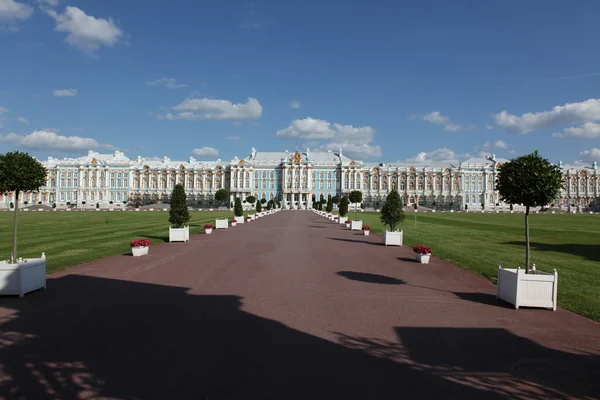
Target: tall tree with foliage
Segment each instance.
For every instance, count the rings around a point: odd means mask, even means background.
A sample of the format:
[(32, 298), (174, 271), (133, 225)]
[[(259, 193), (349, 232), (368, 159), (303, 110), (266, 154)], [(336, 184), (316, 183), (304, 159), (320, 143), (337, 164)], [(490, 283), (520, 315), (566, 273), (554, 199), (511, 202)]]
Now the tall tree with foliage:
[[(361, 203), (363, 198), (362, 193), (363, 192), (356, 190), (354, 190), (349, 193), (349, 201), (354, 204)], [(356, 221), (356, 205), (354, 208), (354, 218)]]
[(191, 218), (188, 209), (185, 190), (183, 184), (176, 184), (172, 192), (170, 201), (169, 220), (173, 228), (181, 228), (187, 224)]
[(225, 189), (218, 189), (214, 196), (215, 200), (219, 202), (218, 204), (220, 208), (224, 202), (228, 201), (229, 196), (229, 192)]
[(326, 208), (326, 212), (329, 213), (331, 213), (333, 209), (333, 202), (331, 198), (329, 198), (327, 202)]
[(45, 185), (46, 179), (46, 171), (42, 164), (28, 154), (16, 151), (18, 152), (9, 152), (0, 156), (0, 194), (4, 194), (15, 193), (13, 224), (13, 247), (12, 260), (13, 264), (18, 259), (17, 254), (18, 211), (18, 202), (20, 192), (34, 192), (39, 191), (39, 188)]
[(347, 196), (343, 196), (340, 201), (339, 206), (339, 214), (341, 217), (345, 217), (348, 214), (349, 200)]
[(262, 205), (260, 201), (258, 201), (256, 202), (256, 206), (255, 208), (256, 212), (261, 212), (262, 210)]
[(336, 195), (331, 198), (333, 204), (339, 204), (340, 200), (340, 199), (339, 195)]
[(386, 200), (381, 210), (380, 221), (385, 225), (389, 226), (391, 232), (394, 232), (397, 225), (405, 220), (405, 215), (403, 209), (401, 197), (396, 189), (392, 189), (387, 196)]
[(237, 198), (235, 199), (234, 208), (234, 214), (236, 217), (240, 217), (243, 216), (243, 208), (241, 198)]
[(525, 206), (526, 268), (526, 273), (530, 272), (530, 249), (529, 216), (531, 207), (545, 206), (553, 202), (558, 195), (562, 185), (562, 174), (560, 168), (552, 164), (546, 159), (540, 156), (537, 150), (530, 154), (518, 157), (506, 163), (500, 165), (496, 183), (501, 200), (511, 205), (518, 204)]

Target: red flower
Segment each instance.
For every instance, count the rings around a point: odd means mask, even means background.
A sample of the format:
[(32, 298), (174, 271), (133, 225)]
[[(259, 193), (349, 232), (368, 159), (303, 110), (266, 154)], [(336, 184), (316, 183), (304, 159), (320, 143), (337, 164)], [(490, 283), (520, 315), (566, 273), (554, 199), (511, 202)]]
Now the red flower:
[(432, 252), (431, 248), (430, 248), (427, 246), (423, 245), (413, 246), (413, 251), (416, 253), (423, 255), (431, 254)]
[(371, 230), (370, 226), (365, 225), (365, 226), (362, 227), (362, 230), (365, 231), (369, 231)]
[(130, 247), (146, 247), (150, 246), (150, 240), (144, 239), (137, 239), (130, 242)]
[(205, 224), (204, 227), (204, 229), (212, 229), (215, 227), (211, 224)]

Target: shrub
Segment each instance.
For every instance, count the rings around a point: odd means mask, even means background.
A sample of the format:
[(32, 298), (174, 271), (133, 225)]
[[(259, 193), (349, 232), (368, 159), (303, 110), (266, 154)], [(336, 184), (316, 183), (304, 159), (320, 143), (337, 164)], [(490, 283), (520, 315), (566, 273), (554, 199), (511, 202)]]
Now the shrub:
[(140, 202), (138, 199), (135, 204), (135, 207), (136, 209), (140, 207)]
[(130, 242), (130, 247), (146, 247), (150, 246), (150, 240), (144, 239), (138, 239), (136, 240), (132, 240), (134, 241)]
[(391, 232), (395, 231), (396, 225), (404, 221), (405, 216), (402, 207), (402, 201), (400, 195), (396, 189), (392, 189), (388, 195), (384, 204), (381, 210), (381, 214), (380, 219), (383, 224), (389, 226)]
[(71, 205), (71, 202), (67, 202), (66, 205), (69, 206)]
[(229, 221), (230, 225), (236, 225), (237, 223), (238, 222), (234, 219), (233, 219)]
[(84, 205), (86, 204), (86, 201), (83, 201), (81, 202), (83, 206)]
[(10, 202), (10, 207), (11, 209), (14, 208), (14, 203), (12, 202)]
[(24, 201), (24, 203), (23, 201), (24, 205), (28, 205), (28, 201)]
[(109, 200), (109, 204), (113, 205), (111, 204), (115, 203), (111, 200), (110, 202)]
[(99, 203), (96, 203), (96, 209), (99, 209)]
[(176, 184), (171, 195), (171, 206), (169, 212), (170, 216), (168, 221), (172, 224), (173, 228), (180, 228), (186, 224), (190, 220), (190, 216), (187, 205), (186, 196), (185, 190), (182, 184)]
[[(357, 190), (354, 190), (350, 192), (348, 197), (349, 201), (350, 202), (354, 204), (363, 202), (362, 201), (362, 192)], [(356, 206), (354, 209), (355, 217), (356, 220)]]
[(263, 198), (260, 200), (261, 204), (264, 204), (268, 201), (264, 198)]
[(248, 203), (254, 203), (256, 201), (256, 197), (254, 196), (249, 196), (245, 198)]
[(260, 212), (262, 211), (262, 207), (261, 202), (256, 202), (256, 212)]
[(236, 217), (240, 217), (243, 216), (243, 209), (242, 205), (241, 200), (240, 198), (236, 198), (235, 201), (234, 210), (234, 214)]
[(432, 252), (431, 248), (428, 247), (424, 245), (418, 245), (413, 247), (413, 251), (416, 253), (423, 255), (431, 254)]
[(339, 212), (340, 216), (345, 217), (348, 213), (349, 200), (347, 196), (343, 196), (340, 202), (339, 207)]
[(56, 203), (53, 203), (52, 206), (53, 209), (57, 208), (56, 207)]
[(276, 202), (277, 207), (280, 208), (281, 208), (281, 203), (278, 199)]
[(38, 205), (41, 205), (42, 203), (42, 201), (38, 201)]
[(340, 198), (339, 195), (334, 195), (336, 196), (333, 196), (331, 200), (333, 204), (338, 204), (340, 202)]
[(333, 203), (331, 198), (327, 201), (326, 210), (329, 213), (331, 213), (333, 209)]

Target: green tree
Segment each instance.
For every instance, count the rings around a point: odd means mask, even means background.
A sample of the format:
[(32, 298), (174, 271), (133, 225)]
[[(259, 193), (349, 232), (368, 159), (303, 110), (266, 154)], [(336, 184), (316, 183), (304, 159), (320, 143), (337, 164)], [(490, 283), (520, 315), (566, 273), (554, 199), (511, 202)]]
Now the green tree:
[[(355, 204), (357, 203), (361, 203), (363, 198), (362, 193), (361, 191), (356, 190), (349, 192), (349, 200), (350, 202)], [(354, 208), (354, 218), (356, 221), (356, 205)]]
[(326, 212), (331, 213), (333, 209), (333, 202), (331, 198), (329, 198), (327, 202), (326, 208)]
[(187, 205), (186, 196), (185, 190), (182, 184), (176, 184), (172, 192), (171, 197), (169, 215), (170, 213), (169, 222), (172, 224), (173, 228), (181, 228), (190, 220), (190, 216)]
[(348, 210), (349, 202), (348, 196), (343, 196), (340, 201), (339, 208), (339, 215), (343, 217), (344, 217), (348, 214)]
[(15, 203), (13, 221), (13, 244), (12, 263), (16, 262), (17, 258), (18, 212), (18, 201), (20, 192), (38, 192), (39, 188), (45, 185), (46, 179), (46, 170), (42, 164), (28, 154), (16, 151), (18, 152), (9, 152), (0, 156), (0, 194), (15, 193)]
[(256, 212), (260, 212), (262, 211), (262, 207), (261, 202), (257, 201), (256, 203), (256, 207), (255, 208)]
[(277, 200), (276, 202), (277, 208), (281, 208), (281, 201)]
[(339, 195), (336, 195), (331, 198), (333, 204), (339, 204), (340, 200), (340, 199)]
[(234, 210), (234, 214), (236, 217), (240, 217), (243, 216), (243, 208), (241, 198), (237, 198), (235, 199)]
[(395, 231), (396, 225), (404, 221), (405, 215), (403, 210), (401, 197), (396, 189), (392, 189), (387, 196), (386, 200), (381, 210), (380, 221), (385, 225), (389, 226), (391, 232)]
[(263, 198), (260, 200), (261, 204), (264, 204), (268, 201), (264, 198)]
[(246, 197), (246, 201), (249, 203), (255, 203), (256, 199), (256, 197), (251, 195), (251, 196)]
[(530, 272), (530, 245), (529, 220), (530, 208), (548, 205), (556, 198), (562, 186), (562, 175), (559, 167), (551, 164), (548, 160), (540, 156), (537, 150), (530, 154), (518, 157), (501, 165), (497, 177), (497, 187), (501, 200), (511, 205), (518, 204), (525, 206), (526, 274)]
[(96, 209), (99, 209), (99, 203), (96, 203)]
[(227, 201), (229, 197), (229, 192), (225, 189), (220, 189), (215, 193), (214, 198), (218, 203), (218, 206), (221, 207), (223, 203)]

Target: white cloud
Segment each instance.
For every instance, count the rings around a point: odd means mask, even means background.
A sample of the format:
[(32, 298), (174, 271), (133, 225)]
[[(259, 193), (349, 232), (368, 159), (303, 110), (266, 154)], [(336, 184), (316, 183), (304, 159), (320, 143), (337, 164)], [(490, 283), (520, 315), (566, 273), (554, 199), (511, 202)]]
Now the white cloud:
[(78, 90), (76, 89), (56, 89), (52, 92), (54, 96), (61, 97), (74, 97), (78, 95)]
[(258, 100), (254, 98), (248, 98), (247, 102), (234, 104), (230, 101), (204, 98), (190, 98), (185, 100), (177, 106), (172, 107), (173, 110), (181, 112), (175, 114), (169, 113), (163, 115), (159, 114), (156, 116), (161, 119), (174, 120), (178, 119), (193, 120), (201, 119), (239, 121), (252, 119), (256, 119), (262, 115), (262, 107)]
[(38, 0), (38, 2), (42, 5), (48, 5), (52, 7), (57, 7), (55, 6), (59, 5), (62, 0)]
[(552, 135), (554, 137), (564, 138), (568, 137), (589, 138), (600, 138), (600, 124), (592, 122), (588, 122), (578, 127), (571, 127), (564, 129), (562, 133), (557, 132)]
[(203, 147), (201, 148), (196, 148), (192, 150), (192, 154), (200, 156), (215, 156), (215, 157), (219, 155), (219, 151), (217, 149), (210, 147)]
[(301, 103), (297, 100), (291, 100), (289, 104), (291, 108), (297, 109), (301, 108)]
[(225, 139), (229, 141), (236, 141), (241, 139), (241, 137), (239, 136), (227, 136)]
[(579, 122), (590, 122), (600, 120), (600, 99), (589, 99), (583, 102), (573, 103), (568, 103), (562, 106), (556, 106), (552, 110), (534, 113), (527, 113), (520, 116), (510, 114), (506, 111), (496, 114), (494, 118), (497, 125), (513, 132), (524, 134), (540, 128), (563, 124)]
[(26, 135), (19, 135), (14, 133), (10, 133), (6, 135), (0, 135), (0, 142), (5, 142), (12, 143), (22, 148), (36, 150), (52, 150), (70, 152), (77, 152), (86, 150), (99, 148), (110, 149), (116, 149), (114, 146), (106, 144), (100, 144), (94, 139), (75, 136), (62, 136), (54, 132), (42, 130), (38, 130)]
[(406, 159), (406, 162), (409, 162), (417, 164), (438, 163), (459, 163), (459, 160), (466, 158), (470, 156), (470, 154), (458, 155), (453, 151), (448, 148), (444, 147), (438, 149), (431, 152), (420, 152), (414, 157)]
[(598, 148), (592, 148), (592, 149), (581, 152), (580, 155), (583, 161), (589, 162), (596, 161), (600, 161), (600, 149)]
[(494, 126), (490, 125), (487, 125), (486, 128), (487, 130), (491, 130), (494, 129)]
[(352, 158), (369, 157), (376, 157), (381, 156), (381, 146), (369, 144), (374, 140), (375, 131), (371, 126), (355, 127), (351, 125), (344, 125), (337, 123), (333, 123), (323, 120), (308, 117), (301, 120), (293, 120), (287, 128), (277, 131), (274, 136), (285, 138), (294, 138), (310, 140), (329, 140), (329, 142), (319, 146), (323, 149), (337, 150), (342, 149), (344, 154)]
[(55, 31), (67, 33), (66, 42), (71, 46), (91, 56), (95, 56), (98, 49), (102, 46), (113, 47), (120, 39), (124, 33), (113, 21), (111, 18), (107, 19), (93, 17), (76, 7), (66, 6), (64, 13), (60, 14), (51, 8), (43, 10), (56, 21)]
[[(489, 142), (484, 143), (483, 147), (484, 149), (497, 148), (502, 149), (506, 149), (509, 147), (505, 142), (501, 140), (498, 140), (494, 142), (487, 141)], [(474, 148), (477, 149), (477, 148), (478, 147)]]
[(424, 121), (440, 125), (444, 125), (444, 130), (452, 132), (456, 132), (461, 131), (473, 129), (476, 127), (473, 125), (466, 127), (460, 124), (453, 123), (449, 117), (443, 115), (438, 111), (434, 111), (430, 113), (423, 116), (422, 119)]
[(171, 78), (160, 78), (162, 79), (157, 79), (153, 81), (150, 81), (146, 82), (146, 85), (151, 86), (155, 86), (162, 85), (170, 89), (183, 88), (188, 86), (187, 84), (183, 84), (177, 83), (175, 79)]
[(0, 0), (0, 27), (4, 26), (5, 23), (8, 29), (12, 31), (17, 30), (16, 25), (17, 21), (23, 21), (28, 19), (32, 15), (33, 9), (32, 7), (26, 4), (14, 1), (15, 0)]
[(20, 117), (18, 117), (17, 121), (24, 124), (29, 124), (29, 122), (26, 118)]

